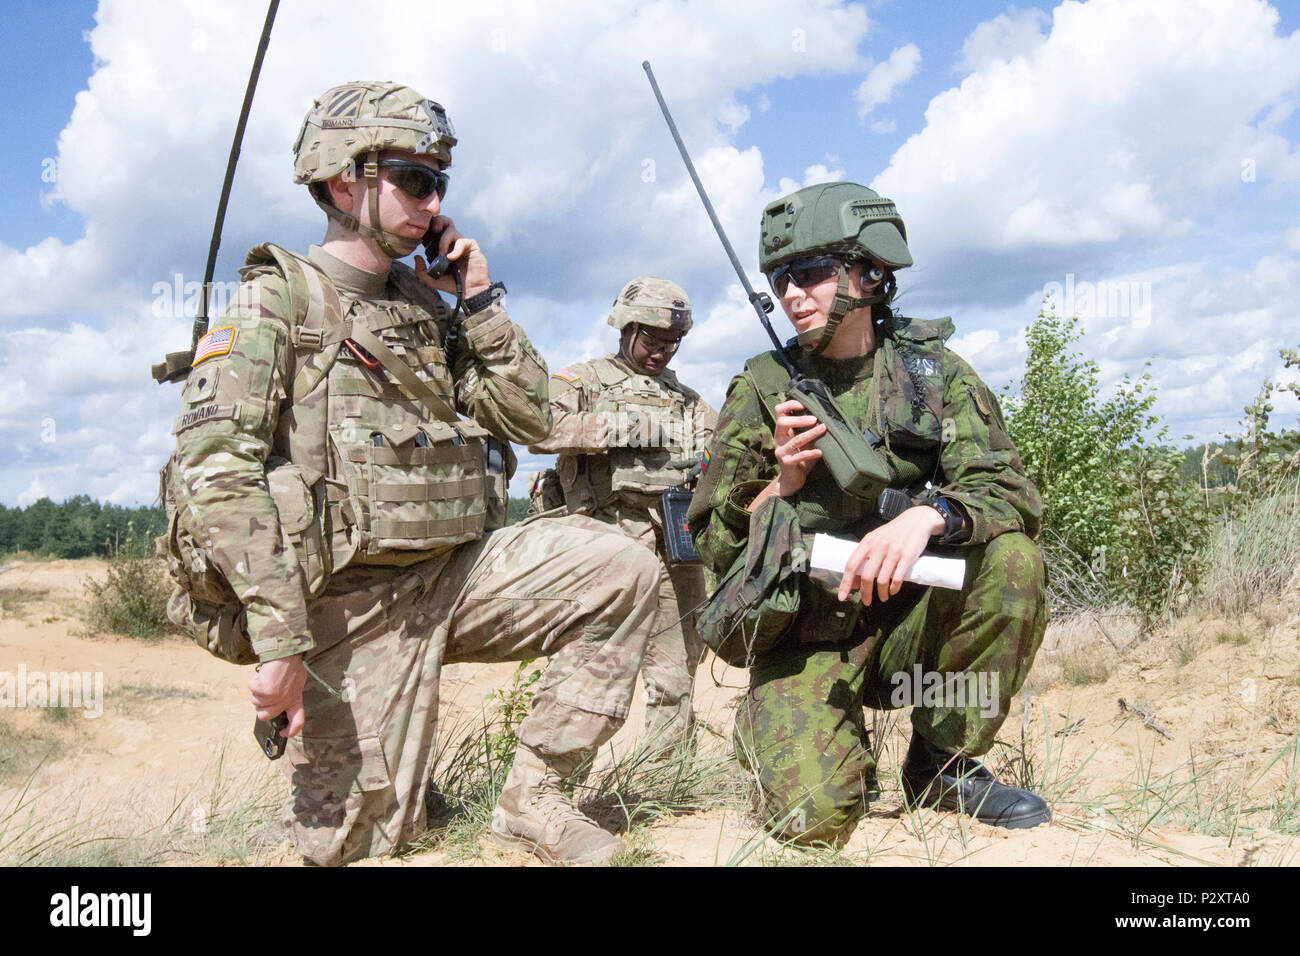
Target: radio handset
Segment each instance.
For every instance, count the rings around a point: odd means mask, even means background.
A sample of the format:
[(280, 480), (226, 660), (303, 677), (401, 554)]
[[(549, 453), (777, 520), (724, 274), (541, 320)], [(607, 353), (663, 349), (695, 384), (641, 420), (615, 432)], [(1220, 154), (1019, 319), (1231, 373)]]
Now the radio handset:
[(436, 230), (431, 224), (421, 241), (423, 245), (427, 262), (427, 272), (430, 277), (436, 279), (446, 274), (451, 268), (450, 260), (444, 255), (439, 252), (442, 230)]
[(424, 247), (427, 263), (426, 272), (431, 279), (438, 279), (450, 272), (456, 286), (456, 301), (449, 320), (448, 332), (443, 343), (444, 354), (448, 370), (454, 370), (459, 351), (460, 321), (464, 299), (463, 281), (460, 270), (454, 268), (448, 257), (439, 251), (442, 234), (442, 230), (435, 230), (432, 222), (421, 241)]

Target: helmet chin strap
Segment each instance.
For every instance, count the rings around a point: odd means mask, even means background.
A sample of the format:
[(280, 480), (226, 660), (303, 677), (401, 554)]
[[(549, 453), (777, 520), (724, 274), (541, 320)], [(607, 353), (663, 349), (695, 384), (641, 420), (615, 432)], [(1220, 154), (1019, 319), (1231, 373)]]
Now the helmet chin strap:
[(632, 365), (631, 351), (632, 341), (637, 331), (637, 327), (636, 323), (630, 323), (621, 331), (620, 338), (620, 347), (619, 354), (622, 359)]
[[(408, 237), (363, 224), (360, 220), (330, 204), (315, 199), (316, 203), (328, 217), (338, 222), (345, 228), (373, 240), (386, 255), (393, 259), (399, 259), (409, 253), (403, 253), (394, 248), (390, 240), (405, 243), (411, 241)], [(367, 199), (372, 223), (379, 223), (378, 196), (378, 152), (373, 150), (368, 153), (363, 169), (367, 190)]]
[(840, 268), (835, 297), (830, 308), (827, 321), (823, 326), (799, 333), (797, 339), (799, 346), (811, 355), (821, 355), (829, 346), (839, 326), (848, 313), (860, 308), (865, 308), (886, 300), (885, 292), (880, 292), (864, 297), (854, 297), (849, 294), (848, 268)]
[(632, 357), (632, 348), (635, 337), (640, 327), (638, 323), (631, 323), (622, 330), (620, 337), (620, 348), (619, 355), (621, 359), (640, 374), (649, 375), (649, 371), (643, 371), (644, 367), (641, 363), (637, 363)]

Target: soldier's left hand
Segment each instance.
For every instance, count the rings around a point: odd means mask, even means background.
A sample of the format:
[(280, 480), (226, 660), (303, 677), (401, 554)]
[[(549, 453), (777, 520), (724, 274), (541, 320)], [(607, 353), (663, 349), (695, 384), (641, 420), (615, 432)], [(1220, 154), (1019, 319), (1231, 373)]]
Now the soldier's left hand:
[[(450, 217), (439, 215), (432, 220), (433, 227), (440, 232), (439, 252), (447, 256), (461, 276), (465, 298), (487, 289), (491, 283), (487, 260), (476, 240), (465, 237), (458, 231)], [(428, 276), (426, 262), (418, 254), (415, 259), (415, 271), (420, 280), (435, 289), (455, 295), (456, 290), (455, 282), (450, 273), (434, 280)]]
[(913, 506), (891, 521), (865, 535), (848, 559), (838, 592), (839, 601), (846, 600), (854, 589), (859, 589), (864, 604), (871, 604), (873, 587), (882, 602), (899, 592), (906, 576), (933, 536), (944, 531), (944, 520), (934, 508), (927, 506)]

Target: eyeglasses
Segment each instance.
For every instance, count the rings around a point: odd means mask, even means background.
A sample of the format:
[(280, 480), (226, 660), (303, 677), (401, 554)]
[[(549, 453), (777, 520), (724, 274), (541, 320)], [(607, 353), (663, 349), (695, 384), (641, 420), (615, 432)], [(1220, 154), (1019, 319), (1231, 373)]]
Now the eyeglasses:
[(407, 195), (418, 200), (424, 200), (436, 191), (440, 200), (445, 198), (449, 182), (448, 174), (444, 172), (414, 161), (398, 159), (385, 159), (378, 162), (378, 167), (388, 170), (388, 178), (391, 183)]
[(638, 329), (637, 335), (643, 346), (650, 355), (659, 352), (669, 355), (674, 354), (679, 347), (682, 340), (682, 336), (670, 339), (662, 339), (652, 334), (650, 330), (644, 327)]
[(818, 284), (836, 275), (841, 263), (836, 256), (822, 255), (795, 259), (775, 269), (769, 277), (771, 287), (777, 296), (783, 296), (792, 280), (802, 290)]

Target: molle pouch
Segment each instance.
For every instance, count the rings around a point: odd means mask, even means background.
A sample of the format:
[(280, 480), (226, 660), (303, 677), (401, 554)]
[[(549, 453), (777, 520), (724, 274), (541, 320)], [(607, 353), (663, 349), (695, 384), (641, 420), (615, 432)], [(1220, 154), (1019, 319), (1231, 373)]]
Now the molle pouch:
[(670, 447), (657, 447), (640, 449), (622, 448), (611, 449), (609, 456), (612, 491), (659, 495), (666, 490), (681, 485), (684, 475), (683, 469), (669, 467), (671, 463), (679, 457), (678, 449)]
[(911, 322), (908, 333), (899, 332), (897, 343), (891, 340), (887, 346), (887, 377), (876, 383), (878, 401), (889, 426), (889, 446), (923, 451), (936, 449), (944, 439), (942, 417), (944, 387), (943, 368), (943, 324)]
[(438, 552), (478, 538), (486, 528), (484, 428), (467, 419), (452, 424), (441, 421), (418, 423), (402, 422), (373, 426), (366, 444), (345, 444), (337, 432), (331, 434), (341, 458), (351, 514), (355, 520), (361, 551), (368, 557), (396, 552)]
[(485, 481), (486, 507), (485, 530), (496, 530), (506, 526), (508, 519), (508, 484), (517, 467), (517, 458), (510, 444), (488, 435), (484, 443), (484, 450), (486, 458)]
[(329, 540), (324, 528), (325, 503), (326, 493), (321, 473), (305, 466), (294, 464), (280, 458), (272, 457), (267, 462), (266, 471), (269, 491), (276, 505), (282, 529), (293, 546), (303, 573), (307, 597), (314, 597), (324, 590), (331, 571), (331, 551), (324, 543)]
[(254, 652), (247, 632), (245, 611), (238, 602), (214, 604), (198, 600), (180, 586), (175, 586), (167, 607), (168, 619), (200, 646), (218, 658), (240, 665), (257, 663), (258, 659)]
[(564, 502), (570, 514), (588, 513), (597, 506), (598, 496), (593, 484), (591, 472), (591, 462), (596, 456), (561, 456), (556, 462), (556, 471), (563, 494)]
[(697, 623), (698, 634), (720, 659), (732, 666), (749, 667), (756, 658), (776, 650), (791, 640), (790, 631), (800, 613), (802, 581), (807, 577), (807, 554), (795, 512), (788, 502), (774, 497), (764, 502), (751, 518), (749, 539), (746, 547), (720, 581)]
[(801, 588), (801, 605), (804, 610), (794, 628), (793, 637), (798, 644), (839, 644), (847, 642), (852, 638), (863, 606), (855, 594), (849, 600), (841, 602), (838, 598), (838, 580), (833, 587), (818, 578), (818, 574), (814, 573), (803, 580)]

